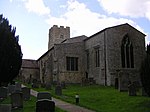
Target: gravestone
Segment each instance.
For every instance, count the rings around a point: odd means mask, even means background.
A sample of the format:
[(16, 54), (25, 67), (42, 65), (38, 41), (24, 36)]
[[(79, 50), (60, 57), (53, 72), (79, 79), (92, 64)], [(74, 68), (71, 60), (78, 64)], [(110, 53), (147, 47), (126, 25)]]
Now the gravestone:
[(60, 85), (57, 85), (55, 88), (55, 94), (59, 96), (63, 95), (62, 94), (62, 89)]
[(30, 88), (26, 87), (22, 87), (23, 99), (24, 100), (29, 100), (30, 98)]
[(33, 79), (32, 84), (32, 88), (39, 88), (39, 81), (38, 83), (37, 79)]
[(36, 112), (55, 112), (55, 102), (51, 100), (45, 99), (41, 100), (38, 100), (36, 103)]
[(21, 91), (21, 83), (18, 83), (18, 81), (15, 85), (15, 91)]
[(16, 86), (14, 85), (9, 85), (8, 88), (8, 93), (11, 94), (15, 92), (15, 90)]
[(129, 96), (136, 96), (136, 88), (134, 84), (132, 83), (131, 82), (128, 86), (128, 92)]
[(123, 72), (120, 72), (119, 75), (118, 80), (118, 84), (119, 82), (118, 87), (119, 91), (128, 91), (128, 85), (129, 81), (128, 74)]
[(11, 112), (11, 104), (0, 104), (0, 112)]
[(11, 100), (12, 108), (23, 108), (23, 94), (20, 92), (15, 92), (11, 94)]
[(143, 87), (142, 88), (142, 96), (148, 96), (148, 95), (145, 91)]
[(0, 99), (4, 99), (7, 98), (8, 93), (8, 89), (5, 87), (0, 87)]
[(66, 83), (65, 82), (61, 82), (61, 85), (62, 89), (66, 89)]
[(46, 99), (52, 100), (51, 95), (49, 92), (39, 92), (37, 95), (37, 100)]
[(45, 87), (47, 90), (51, 90), (51, 88), (52, 90), (51, 83), (46, 83)]

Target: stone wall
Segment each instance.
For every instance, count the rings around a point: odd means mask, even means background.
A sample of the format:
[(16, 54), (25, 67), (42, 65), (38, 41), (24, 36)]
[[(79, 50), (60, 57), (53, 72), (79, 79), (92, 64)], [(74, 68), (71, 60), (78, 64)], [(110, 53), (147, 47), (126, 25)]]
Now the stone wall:
[[(112, 82), (112, 77), (114, 80), (114, 75), (109, 74), (114, 71), (116, 71), (113, 73), (117, 73), (117, 70), (121, 71), (126, 72), (128, 73), (130, 70), (130, 74), (132, 74), (134, 75), (136, 80), (140, 80), (139, 75), (139, 70), (141, 66), (141, 63), (144, 58), (145, 52), (145, 35), (140, 32), (131, 26), (127, 24), (123, 25), (122, 25), (115, 27), (107, 29), (106, 34), (105, 34), (107, 39), (106, 40), (106, 45), (107, 53), (106, 51), (107, 63), (108, 70), (107, 73), (107, 79), (108, 85), (114, 85), (114, 82)], [(134, 66), (134, 68), (122, 68), (121, 55), (121, 48), (122, 40), (125, 35), (128, 35), (131, 42), (132, 42), (133, 48)]]
[[(75, 43), (68, 43), (58, 44), (54, 46), (55, 52), (55, 56), (54, 56), (56, 61), (55, 61), (54, 65), (54, 69), (56, 70), (57, 75), (56, 80), (60, 81), (58, 82), (65, 81), (67, 83), (79, 83), (80, 81), (80, 84), (83, 76), (84, 78), (84, 71), (85, 71), (84, 69), (86, 65), (84, 64), (85, 60), (84, 55), (84, 46), (83, 42), (79, 42)], [(77, 57), (78, 59), (78, 70), (76, 71), (67, 71), (66, 64), (66, 57)]]

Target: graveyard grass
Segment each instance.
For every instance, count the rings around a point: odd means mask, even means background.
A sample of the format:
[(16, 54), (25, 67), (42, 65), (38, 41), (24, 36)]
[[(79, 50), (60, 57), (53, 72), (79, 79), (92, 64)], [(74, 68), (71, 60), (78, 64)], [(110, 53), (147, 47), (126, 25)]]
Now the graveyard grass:
[[(36, 97), (31, 96), (31, 99), (27, 101), (24, 101), (23, 104), (23, 109), (18, 109), (20, 108), (16, 109), (13, 109), (12, 112), (35, 112), (36, 102)], [(9, 97), (2, 102), (0, 102), (0, 104), (10, 104), (11, 100), (10, 102), (10, 97)], [(55, 110), (55, 112), (67, 112), (65, 111), (64, 111), (56, 107)]]
[[(68, 84), (67, 89), (63, 89), (63, 95), (61, 96), (56, 96), (54, 92), (55, 89), (50, 90), (50, 93), (55, 97), (71, 103), (75, 103), (75, 94), (78, 93), (80, 97), (80, 103), (79, 105), (96, 111), (97, 112), (150, 112), (150, 98), (148, 97), (141, 96), (139, 91), (138, 96), (128, 96), (128, 92), (120, 92), (112, 87), (108, 87), (96, 85), (87, 86), (73, 85), (69, 85)], [(45, 89), (41, 88), (35, 90), (39, 91), (46, 91)]]

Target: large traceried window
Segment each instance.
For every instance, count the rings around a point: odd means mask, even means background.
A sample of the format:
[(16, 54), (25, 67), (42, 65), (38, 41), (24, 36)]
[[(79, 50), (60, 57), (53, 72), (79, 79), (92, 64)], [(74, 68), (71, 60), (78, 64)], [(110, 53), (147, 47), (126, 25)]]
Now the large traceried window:
[(121, 50), (121, 55), (122, 67), (125, 68), (134, 68), (134, 60), (133, 51), (133, 47), (128, 35), (125, 35), (122, 41)]
[(78, 71), (78, 57), (66, 57), (66, 67), (67, 71)]

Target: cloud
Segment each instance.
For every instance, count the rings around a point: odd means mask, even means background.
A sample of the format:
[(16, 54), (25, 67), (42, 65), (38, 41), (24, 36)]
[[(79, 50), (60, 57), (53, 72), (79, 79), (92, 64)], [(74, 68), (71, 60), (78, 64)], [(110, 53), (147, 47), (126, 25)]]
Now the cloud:
[(55, 25), (53, 24), (59, 25), (70, 26), (71, 28), (71, 36), (75, 37), (73, 36), (85, 35), (89, 36), (107, 27), (108, 27), (120, 24), (127, 23), (128, 23), (139, 29), (141, 32), (141, 30), (144, 31), (133, 21), (128, 19), (120, 18), (108, 17), (104, 15), (97, 13), (93, 12), (89, 9), (87, 7), (84, 3), (81, 3), (76, 0), (69, 0), (65, 6), (62, 8), (66, 8), (67, 11), (59, 17), (50, 16), (48, 17), (50, 18), (45, 21), (51, 26)]
[(135, 17), (133, 18), (141, 17), (145, 17), (149, 19), (150, 21), (150, 1), (148, 0), (98, 0), (98, 1), (105, 11), (106, 11), (110, 14), (114, 13), (124, 16)]
[(35, 14), (42, 15), (46, 15), (50, 14), (50, 9), (44, 5), (44, 4), (43, 0), (23, 0), (25, 3), (25, 8), (30, 12), (37, 13)]

